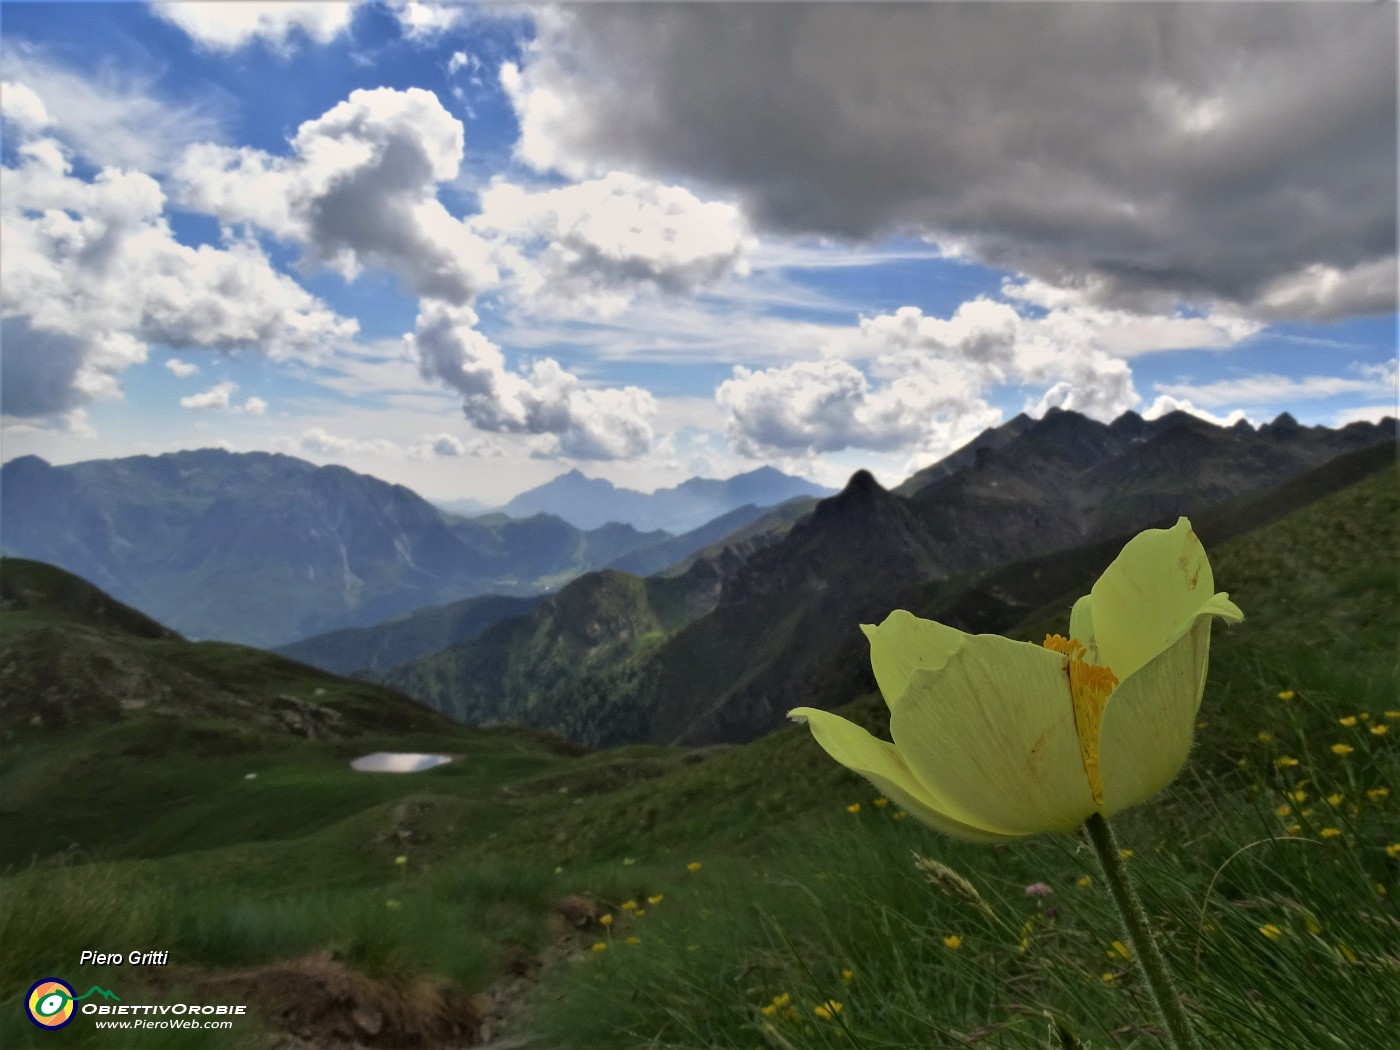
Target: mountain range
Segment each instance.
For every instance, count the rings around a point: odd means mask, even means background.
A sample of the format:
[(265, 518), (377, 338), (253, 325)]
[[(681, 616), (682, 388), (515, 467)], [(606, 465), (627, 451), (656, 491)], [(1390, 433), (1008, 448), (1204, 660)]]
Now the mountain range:
[(447, 513), (405, 488), (337, 466), (317, 466), (285, 455), (202, 450), (55, 466), (36, 456), (17, 457), (0, 470), (0, 552), (62, 566), (190, 636), (273, 647), (341, 628), (367, 627), (422, 608), (488, 594), (521, 597), (552, 590), (578, 575), (631, 557), (626, 566), (646, 573), (665, 567), (765, 513), (746, 498), (781, 500), (791, 489), (812, 487), (774, 471), (760, 471), (724, 482), (695, 479), (663, 494), (622, 493), (621, 499), (663, 500), (672, 520), (690, 520), (680, 510), (724, 505), (723, 521), (676, 536), (657, 528), (644, 532), (619, 520), (626, 515), (593, 514), (596, 524), (582, 529), (555, 515), (531, 511), (524, 518), (499, 512), (468, 518)]
[(518, 521), (499, 515), (470, 519), (448, 515), (407, 489), (336, 466), (321, 467), (284, 455), (203, 450), (54, 466), (35, 456), (16, 457), (0, 469), (2, 553), (53, 563), (83, 577), (188, 636), (270, 646), (345, 626), (367, 626), (424, 606), (486, 593), (526, 595), (540, 592), (651, 543), (673, 539), (667, 532), (641, 533), (627, 525), (609, 524), (586, 532), (547, 514)]
[(686, 532), (747, 505), (769, 507), (800, 497), (825, 497), (835, 491), (767, 466), (723, 480), (694, 477), (675, 486), (646, 493), (616, 486), (604, 479), (590, 478), (575, 469), (517, 496), (499, 510), (515, 518), (540, 513), (554, 514), (582, 529), (594, 529), (608, 522), (626, 523), (640, 530), (662, 529), (674, 533)]
[[(776, 541), (729, 563), (712, 557), (667, 580), (673, 591), (615, 572), (585, 575), (519, 618), (502, 621), (476, 638), (373, 676), (469, 724), (516, 723), (556, 731), (590, 746), (643, 741), (700, 744), (751, 740), (776, 726), (790, 707), (812, 701), (824, 682), (844, 680), (840, 661), (866, 675), (857, 625), (880, 620), (895, 607), (935, 613), (997, 566), (1026, 561), (1029, 580), (1056, 581), (1055, 560), (1063, 557), (1088, 579), (1105, 565), (1111, 548), (1137, 529), (1219, 509), (1228, 516), (1230, 503), (1317, 470), (1310, 484), (1323, 490), (1330, 475), (1355, 476), (1342, 457), (1361, 452), (1372, 470), (1394, 461), (1395, 423), (1357, 423), (1340, 430), (1300, 426), (1287, 414), (1265, 426), (1221, 428), (1180, 412), (1149, 422), (1131, 413), (1105, 425), (1072, 412), (1054, 410), (961, 456), (962, 465), (903, 495), (885, 490), (864, 470)], [(998, 629), (978, 608), (995, 608), (1003, 588), (951, 618), (975, 631)]]

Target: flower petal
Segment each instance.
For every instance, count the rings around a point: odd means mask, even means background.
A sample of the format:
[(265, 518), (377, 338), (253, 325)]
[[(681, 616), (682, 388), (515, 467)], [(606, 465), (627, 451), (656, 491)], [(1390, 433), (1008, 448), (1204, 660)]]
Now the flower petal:
[(891, 715), (891, 732), (895, 745), (920, 783), (952, 818), (1012, 836), (1073, 828), (1096, 810), (1082, 761), (1064, 656), (1041, 647), (990, 635), (969, 636), (939, 671), (916, 671)]
[(893, 745), (873, 736), (864, 729), (839, 716), (815, 708), (798, 708), (787, 712), (791, 719), (807, 722), (817, 742), (836, 761), (869, 780), (886, 796), (918, 820), (935, 829), (960, 838), (986, 842), (1005, 841), (1009, 836), (955, 819), (942, 811), (938, 800), (924, 789)]
[(1154, 795), (1174, 779), (1187, 758), (1206, 677), (1212, 609), (1204, 609), (1175, 642), (1119, 685), (1106, 704), (1100, 730), (1100, 762), (1105, 814), (1111, 816)]
[(891, 710), (907, 687), (910, 676), (920, 668), (935, 670), (943, 666), (951, 653), (969, 637), (965, 633), (930, 620), (919, 618), (904, 610), (895, 610), (878, 626), (862, 625), (861, 629), (870, 641), (872, 666), (878, 686)]
[(1092, 605), (1083, 612), (1093, 625), (1093, 646), (1100, 664), (1106, 665), (1124, 682), (1179, 637), (1209, 603), (1211, 611), (1228, 619), (1242, 619), (1242, 615), (1225, 594), (1214, 594), (1212, 572), (1205, 552), (1184, 516), (1171, 528), (1146, 530), (1129, 541), (1091, 589)]
[(1083, 643), (1087, 649), (1084, 659), (1090, 663), (1099, 663), (1094, 633), (1092, 603), (1092, 595), (1085, 595), (1076, 601), (1072, 609), (1070, 620), (1070, 637)]

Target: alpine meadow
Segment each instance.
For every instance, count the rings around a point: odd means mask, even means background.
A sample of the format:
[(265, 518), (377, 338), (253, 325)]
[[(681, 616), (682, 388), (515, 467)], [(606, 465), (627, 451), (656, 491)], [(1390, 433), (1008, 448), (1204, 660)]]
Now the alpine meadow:
[(501, 4), (408, 0), (0, 0), (0, 1047), (111, 1050), (1396, 1050), (1400, 1045), (1400, 193), (1400, 7), (1379, 3), (739, 2)]

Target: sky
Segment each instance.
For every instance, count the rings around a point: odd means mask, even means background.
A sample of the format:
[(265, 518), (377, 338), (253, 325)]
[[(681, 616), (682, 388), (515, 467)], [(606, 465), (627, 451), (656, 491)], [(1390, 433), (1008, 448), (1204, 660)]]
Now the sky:
[(402, 2), (24, 3), (0, 2), (0, 453), (59, 463), (214, 446), (344, 464), (440, 500), (474, 498), (492, 506), (570, 469), (643, 490), (771, 466), (835, 486), (863, 466), (888, 486), (1018, 413), (1072, 408), (1101, 420), (1182, 409), (1217, 422), (1264, 422), (1287, 410), (1303, 423), (1333, 426), (1395, 414), (1397, 391), (1396, 4), (604, 4), (485, 6)]

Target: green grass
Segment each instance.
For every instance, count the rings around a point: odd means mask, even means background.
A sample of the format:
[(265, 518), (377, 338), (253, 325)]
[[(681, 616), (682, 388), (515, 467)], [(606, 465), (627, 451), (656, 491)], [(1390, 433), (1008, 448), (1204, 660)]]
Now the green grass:
[[(1141, 981), (1112, 945), (1122, 936), (1087, 847), (1064, 835), (989, 849), (946, 840), (876, 803), (870, 786), (832, 762), (798, 726), (743, 747), (619, 749), (577, 756), (532, 733), (383, 731), (351, 741), (301, 741), (194, 720), (177, 731), (155, 719), (14, 735), (0, 764), (9, 869), (0, 883), (0, 1045), (37, 1046), (15, 996), (41, 975), (117, 981), (117, 972), (78, 968), (82, 948), (163, 947), (190, 973), (216, 972), (324, 952), (383, 982), (440, 976), (474, 992), (552, 942), (545, 916), (563, 895), (586, 894), (615, 918), (583, 932), (564, 961), (548, 972), (524, 1022), (543, 1048), (729, 1048), (1062, 1047), (1061, 1028), (1089, 1048), (1161, 1046)], [(1397, 666), (1400, 494), (1388, 470), (1210, 551), (1217, 582), (1248, 614), (1241, 626), (1216, 629), (1196, 748), (1186, 771), (1163, 795), (1116, 821), (1133, 873), (1207, 1046), (1387, 1050), (1400, 1026), (1400, 859), (1386, 849), (1400, 843), (1400, 727)], [(347, 770), (349, 756), (374, 749), (448, 750), (457, 762), (416, 776), (367, 776)], [(994, 920), (930, 884), (913, 865), (914, 852), (938, 859), (968, 877), (996, 915)], [(66, 1034), (73, 1045), (158, 1046), (74, 1026)], [(866, 695), (843, 712), (883, 732), (883, 702)], [(217, 1045), (269, 1045), (259, 1021)], [(834, 999), (842, 1010), (825, 1020), (814, 1009)]]

